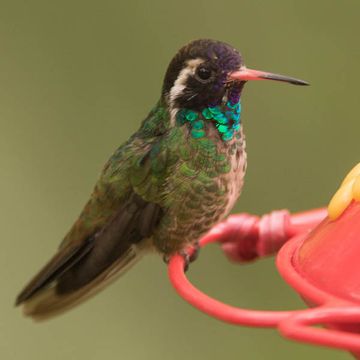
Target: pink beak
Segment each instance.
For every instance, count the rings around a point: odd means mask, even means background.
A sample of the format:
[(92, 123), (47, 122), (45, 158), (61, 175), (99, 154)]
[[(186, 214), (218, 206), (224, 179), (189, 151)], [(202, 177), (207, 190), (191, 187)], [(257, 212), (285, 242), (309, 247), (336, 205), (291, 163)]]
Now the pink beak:
[(243, 81), (256, 80), (272, 80), (285, 82), (290, 83), (296, 85), (309, 85), (309, 83), (305, 81), (290, 77), (282, 75), (276, 74), (260, 71), (249, 69), (244, 66), (242, 66), (239, 71), (237, 71), (230, 73), (229, 78), (231, 80)]

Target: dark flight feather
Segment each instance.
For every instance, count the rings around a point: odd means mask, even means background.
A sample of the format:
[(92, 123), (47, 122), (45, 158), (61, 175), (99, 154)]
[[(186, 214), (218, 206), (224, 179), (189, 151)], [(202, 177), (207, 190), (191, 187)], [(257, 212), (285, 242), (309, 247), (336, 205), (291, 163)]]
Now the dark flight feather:
[[(63, 311), (61, 307), (62, 300), (66, 309), (72, 306), (72, 302), (80, 303), (82, 297), (87, 298), (87, 294), (91, 292), (91, 295), (97, 291), (91, 287), (92, 282), (101, 286), (99, 278), (117, 263), (116, 272), (120, 271), (124, 267), (135, 261), (137, 254), (136, 248), (141, 248), (141, 242), (151, 236), (163, 213), (159, 205), (147, 202), (135, 193), (131, 193), (109, 223), (102, 229), (80, 244), (73, 245), (72, 243), (60, 248), (58, 252), (24, 289), (17, 298), (16, 304), (35, 302), (36, 306), (31, 305), (31, 311), (25, 310), (34, 317), (47, 317), (47, 312), (53, 312), (56, 307), (56, 313)], [(40, 296), (48, 290), (49, 297)], [(38, 294), (40, 300), (36, 303)]]
[(69, 246), (60, 250), (53, 257), (44, 267), (22, 291), (17, 297), (15, 304), (19, 305), (36, 295), (40, 291), (48, 286), (70, 268), (73, 266), (92, 249), (93, 245), (92, 237), (82, 244), (75, 246)]

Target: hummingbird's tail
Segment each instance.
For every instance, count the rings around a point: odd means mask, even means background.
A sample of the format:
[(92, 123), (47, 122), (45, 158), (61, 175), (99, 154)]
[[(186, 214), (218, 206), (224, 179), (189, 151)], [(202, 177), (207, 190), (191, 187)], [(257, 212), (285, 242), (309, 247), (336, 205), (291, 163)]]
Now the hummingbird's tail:
[(121, 275), (139, 260), (146, 251), (151, 248), (150, 241), (153, 232), (162, 216), (162, 210), (158, 205), (147, 202), (133, 193), (122, 204), (115, 214), (102, 229), (93, 232), (91, 236), (83, 236), (79, 238), (78, 232), (70, 232), (70, 236), (53, 257), (23, 290), (17, 298), (16, 305), (22, 305), (25, 314), (37, 320), (42, 320), (59, 314), (82, 302), (102, 289)]
[(137, 261), (141, 259), (144, 250), (137, 245), (131, 245), (125, 253), (108, 268), (89, 283), (75, 291), (63, 294), (59, 294), (55, 286), (50, 287), (31, 298), (23, 303), (23, 311), (26, 316), (29, 316), (38, 321), (46, 320), (62, 313), (83, 302), (100, 291), (118, 278), (134, 265)]

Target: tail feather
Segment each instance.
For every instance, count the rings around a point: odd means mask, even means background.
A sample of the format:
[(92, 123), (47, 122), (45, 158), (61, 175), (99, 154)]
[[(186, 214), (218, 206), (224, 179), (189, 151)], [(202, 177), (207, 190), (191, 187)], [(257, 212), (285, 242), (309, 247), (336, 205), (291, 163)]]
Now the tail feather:
[(142, 248), (136, 245), (132, 245), (124, 254), (102, 273), (86, 285), (73, 292), (62, 294), (58, 293), (55, 286), (50, 287), (27, 301), (23, 302), (23, 311), (26, 316), (30, 316), (36, 321), (46, 320), (62, 313), (83, 302), (100, 291), (126, 272), (129, 269), (139, 260), (140, 260), (144, 251)]
[(48, 318), (61, 313), (82, 302), (102, 289), (122, 274), (140, 259), (144, 251), (151, 248), (150, 241), (154, 230), (163, 215), (162, 209), (156, 204), (147, 202), (134, 193), (128, 196), (114, 214), (112, 218), (98, 231), (94, 226), (94, 231), (91, 236), (76, 235), (80, 232), (74, 232), (74, 237), (70, 236), (69, 241), (59, 249), (55, 255), (24, 289), (17, 298), (17, 305), (23, 304), (24, 313), (38, 320)]
[(53, 257), (35, 277), (30, 282), (21, 292), (17, 297), (15, 304), (16, 306), (28, 300), (47, 287), (56, 279), (60, 277), (70, 269), (85, 256), (86, 256), (93, 246), (93, 241), (86, 241), (79, 245), (75, 246), (67, 247), (56, 253)]

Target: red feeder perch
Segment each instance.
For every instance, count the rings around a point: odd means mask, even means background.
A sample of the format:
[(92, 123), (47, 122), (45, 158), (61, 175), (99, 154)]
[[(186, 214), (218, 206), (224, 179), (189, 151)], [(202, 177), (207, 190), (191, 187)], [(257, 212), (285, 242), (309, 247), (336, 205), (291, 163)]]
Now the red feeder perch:
[[(292, 311), (257, 311), (238, 308), (220, 302), (208, 296), (193, 286), (187, 279), (184, 273), (184, 261), (182, 256), (176, 254), (169, 263), (169, 277), (178, 294), (196, 308), (220, 320), (233, 324), (257, 327), (276, 327), (282, 335), (288, 338), (309, 343), (347, 350), (351, 352), (360, 360), (360, 201), (360, 163), (348, 175), (326, 209), (318, 209), (292, 215), (286, 210), (273, 212), (260, 218), (249, 214), (232, 215), (224, 222), (215, 227), (199, 241), (201, 247), (213, 242), (219, 242), (227, 256), (233, 261), (245, 261), (275, 253), (279, 250), (276, 262), (278, 270), (283, 277), (300, 295), (311, 309)], [(313, 327), (322, 324), (324, 328)]]

